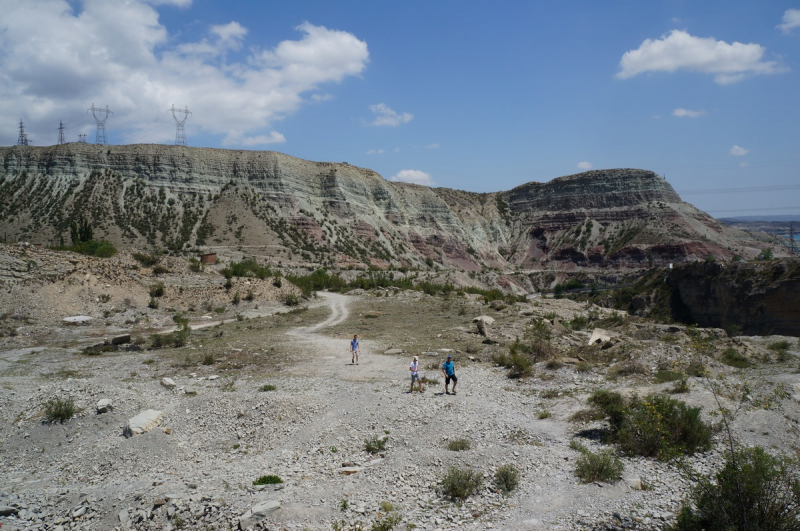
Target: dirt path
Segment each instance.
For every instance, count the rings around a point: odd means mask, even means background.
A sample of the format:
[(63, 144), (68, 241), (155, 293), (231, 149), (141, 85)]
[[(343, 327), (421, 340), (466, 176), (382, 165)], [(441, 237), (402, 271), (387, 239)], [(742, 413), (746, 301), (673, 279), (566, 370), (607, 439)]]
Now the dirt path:
[(326, 329), (344, 323), (350, 316), (349, 304), (354, 298), (344, 295), (325, 292), (317, 292), (318, 297), (322, 297), (330, 310), (330, 316), (318, 324), (296, 328), (289, 331), (288, 335), (294, 338), (303, 345), (307, 355), (289, 371), (306, 376), (323, 376), (327, 375), (348, 380), (361, 380), (373, 378), (381, 373), (396, 372), (399, 367), (397, 358), (380, 354), (376, 345), (361, 337), (361, 345), (359, 365), (352, 364), (349, 346), (351, 336), (333, 337), (324, 334)]

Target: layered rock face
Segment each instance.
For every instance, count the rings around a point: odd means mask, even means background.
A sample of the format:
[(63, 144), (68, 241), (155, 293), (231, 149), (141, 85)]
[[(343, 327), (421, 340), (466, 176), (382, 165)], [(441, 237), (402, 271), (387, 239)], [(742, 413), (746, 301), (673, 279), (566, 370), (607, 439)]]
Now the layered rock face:
[(555, 179), (547, 183), (529, 183), (507, 192), (481, 194), (386, 181), (374, 171), (342, 163), (311, 162), (274, 152), (229, 150), (158, 145), (103, 146), (68, 143), (60, 146), (0, 148), (0, 229), (7, 240), (25, 240), (43, 244), (69, 243), (69, 223), (82, 216), (92, 223), (96, 237), (104, 237), (119, 246), (166, 247), (177, 251), (199, 246), (236, 246), (252, 249), (252, 254), (290, 263), (329, 265), (416, 265), (436, 263), (442, 267), (476, 270), (486, 267), (605, 267), (636, 268), (658, 263), (692, 260), (709, 255), (728, 258), (744, 233), (724, 227), (705, 214), (682, 202), (669, 184), (651, 171), (627, 169), (595, 171)]
[(748, 335), (785, 335), (800, 336), (800, 259), (780, 259), (766, 262), (703, 263), (687, 264), (672, 271), (667, 280), (670, 287), (674, 290), (673, 305), (675, 310), (687, 316), (688, 320), (704, 327), (729, 328), (733, 325), (741, 328), (741, 332)]

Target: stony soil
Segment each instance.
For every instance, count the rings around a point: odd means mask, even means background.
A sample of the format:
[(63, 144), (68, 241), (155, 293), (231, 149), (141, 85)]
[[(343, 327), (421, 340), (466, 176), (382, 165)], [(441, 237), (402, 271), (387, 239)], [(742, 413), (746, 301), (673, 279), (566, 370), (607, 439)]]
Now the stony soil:
[[(236, 529), (249, 509), (264, 503), (278, 510), (243, 523), (261, 530), (328, 530), (344, 520), (347, 530), (361, 521), (366, 529), (384, 520), (390, 503), (403, 522), (395, 529), (452, 530), (552, 530), (594, 528), (655, 529), (672, 520), (693, 483), (684, 469), (651, 459), (624, 457), (624, 476), (614, 483), (583, 484), (573, 475), (579, 454), (568, 445), (575, 436), (594, 449), (603, 446), (592, 437), (604, 422), (571, 422), (594, 388), (607, 388), (629, 393), (667, 392), (673, 383), (654, 383), (658, 368), (679, 367), (696, 356), (697, 341), (683, 328), (626, 319), (605, 323), (613, 340), (602, 346), (586, 347), (593, 327), (575, 331), (560, 324), (593, 311), (606, 318), (610, 312), (568, 300), (541, 299), (508, 307), (491, 307), (474, 297), (431, 297), (418, 292), (391, 290), (345, 294), (322, 293), (302, 307), (211, 326), (197, 312), (187, 344), (178, 348), (123, 350), (88, 356), (80, 348), (103, 339), (111, 330), (103, 324), (67, 330), (21, 303), (16, 311), (27, 316), (20, 334), (0, 339), (0, 510), (2, 529)], [(756, 363), (752, 369), (734, 369), (711, 357), (703, 358), (720, 390), (720, 404), (735, 410), (744, 382), (752, 389), (732, 425), (738, 442), (790, 454), (798, 451), (798, 405), (797, 338), (726, 338), (721, 330), (700, 330), (717, 349), (734, 348)], [(511, 380), (490, 359), (527, 331), (536, 318), (546, 318), (561, 367), (538, 364), (534, 378)], [(440, 481), (450, 466), (479, 470), (485, 477), (483, 489), (459, 505), (440, 493)], [(703, 408), (706, 420), (719, 424), (718, 405), (706, 379), (689, 378), (690, 392), (676, 397)], [(44, 421), (44, 402), (56, 397), (72, 397), (80, 411), (63, 425)], [(723, 460), (725, 437), (718, 432), (714, 450), (687, 459), (686, 468), (710, 474)], [(503, 464), (514, 464), (521, 472), (520, 487), (506, 497), (492, 489), (492, 474)], [(161, 424), (143, 435), (123, 436), (128, 419), (149, 408), (163, 412)], [(459, 394), (445, 396), (440, 366), (447, 353), (455, 355)], [(410, 356), (419, 356), (427, 382), (424, 393), (408, 393)], [(482, 313), (494, 317), (489, 344), (477, 334), (472, 319)], [(361, 336), (363, 348), (359, 365), (351, 365), (347, 345), (354, 332)], [(146, 348), (152, 331), (143, 321), (128, 327)], [(365, 439), (386, 438), (386, 449), (372, 455), (365, 450)], [(780, 361), (767, 346), (778, 339), (792, 343)], [(284, 480), (279, 486), (253, 486), (254, 479), (275, 474)], [(468, 438), (470, 450), (450, 452), (447, 442)], [(96, 413), (95, 404), (104, 397), (114, 402), (111, 412)], [(591, 372), (578, 372), (572, 358), (579, 356), (592, 364)], [(614, 376), (621, 366), (637, 366), (629, 376)], [(160, 383), (166, 376), (177, 383), (171, 390)], [(169, 323), (168, 313), (162, 308), (158, 322)], [(274, 300), (259, 307), (280, 308)], [(30, 288), (37, 298), (45, 287)], [(125, 331), (124, 322), (111, 332)]]

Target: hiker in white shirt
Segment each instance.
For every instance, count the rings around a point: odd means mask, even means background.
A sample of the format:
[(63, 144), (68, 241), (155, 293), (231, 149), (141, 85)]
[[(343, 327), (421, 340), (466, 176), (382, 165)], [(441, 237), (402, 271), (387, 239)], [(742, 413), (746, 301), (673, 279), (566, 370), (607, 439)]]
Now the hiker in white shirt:
[(422, 386), (419, 374), (419, 364), (418, 359), (415, 355), (410, 365), (411, 377), (411, 385), (409, 393), (413, 393), (413, 387), (415, 380), (418, 384), (419, 393), (423, 392)]

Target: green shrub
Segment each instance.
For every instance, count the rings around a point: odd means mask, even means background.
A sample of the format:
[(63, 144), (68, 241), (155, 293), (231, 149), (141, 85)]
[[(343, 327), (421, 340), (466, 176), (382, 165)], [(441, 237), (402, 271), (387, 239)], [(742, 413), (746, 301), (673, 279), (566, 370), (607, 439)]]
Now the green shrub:
[(510, 345), (508, 353), (499, 353), (492, 356), (493, 362), (497, 365), (508, 369), (507, 377), (515, 379), (528, 377), (534, 375), (534, 367), (535, 359), (526, 352), (525, 345), (518, 339)]
[(551, 412), (547, 410), (542, 410), (538, 412), (537, 417), (537, 418), (541, 420), (549, 418), (552, 416)]
[(154, 298), (163, 296), (165, 291), (165, 287), (163, 282), (158, 282), (149, 287), (149, 292), (150, 296)]
[(386, 448), (386, 443), (389, 437), (379, 438), (374, 436), (364, 440), (364, 448), (368, 453), (375, 454), (384, 451)]
[(564, 367), (564, 363), (556, 359), (550, 359), (552, 360), (548, 360), (545, 364), (545, 368), (549, 370), (557, 370)]
[(669, 370), (658, 370), (655, 376), (656, 383), (663, 383), (681, 380), (684, 376), (681, 372), (677, 371)]
[(277, 389), (276, 385), (266, 384), (257, 389), (261, 392), (264, 392), (273, 391)]
[(300, 299), (297, 294), (291, 293), (289, 293), (284, 296), (284, 300), (283, 301), (286, 306), (295, 306), (299, 304), (300, 303)]
[(213, 353), (205, 353), (203, 357), (201, 363), (204, 365), (212, 365), (216, 362), (215, 361)]
[(707, 477), (700, 480), (689, 501), (680, 512), (672, 530), (677, 531), (770, 530), (800, 530), (800, 486), (796, 461), (769, 455), (760, 446), (740, 450), (729, 456), (723, 468), (717, 473), (714, 481)]
[(593, 367), (592, 364), (584, 361), (580, 361), (576, 366), (576, 371), (582, 373), (589, 373), (593, 371)]
[(724, 350), (722, 354), (722, 361), (726, 364), (733, 367), (740, 368), (746, 368), (750, 367), (750, 363), (748, 358), (743, 354), (731, 347)]
[(519, 484), (520, 474), (518, 469), (512, 464), (507, 464), (499, 467), (496, 471), (494, 477), (494, 482), (496, 489), (506, 495), (515, 489), (516, 489)]
[(448, 442), (448, 449), (452, 451), (460, 451), (469, 450), (471, 447), (471, 442), (467, 439), (459, 439), (453, 440)]
[(103, 258), (108, 258), (114, 256), (117, 252), (117, 251), (113, 244), (105, 240), (95, 241), (97, 240), (89, 240), (91, 241), (79, 242), (63, 249), (85, 255)]
[(700, 419), (700, 408), (688, 406), (683, 402), (664, 396), (652, 395), (642, 398), (635, 396), (627, 400), (617, 393), (606, 391), (597, 391), (589, 399), (590, 403), (601, 409), (609, 419), (610, 429), (612, 438), (625, 453), (663, 459), (682, 454), (691, 454), (708, 449), (711, 444), (712, 431), (710, 427)]
[(144, 267), (149, 267), (153, 266), (159, 262), (160, 258), (160, 254), (157, 253), (153, 254), (147, 254), (135, 252), (131, 256), (140, 263)]
[(688, 384), (688, 379), (684, 378), (675, 383), (672, 389), (668, 390), (672, 394), (681, 394), (690, 392), (690, 387)]
[(483, 474), (479, 471), (468, 469), (462, 469), (455, 467), (450, 467), (446, 473), (442, 481), (442, 493), (453, 500), (463, 500), (474, 494), (481, 488), (483, 481)]
[(581, 455), (576, 462), (576, 466), (575, 475), (584, 483), (588, 483), (600, 481), (605, 482), (612, 483), (619, 479), (624, 469), (624, 465), (612, 450), (604, 450), (596, 453), (591, 451), (586, 448), (582, 448)]
[(154, 276), (157, 276), (171, 272), (167, 269), (167, 268), (161, 265), (156, 265), (152, 267), (152, 272)]
[(44, 403), (44, 408), (45, 418), (51, 423), (58, 422), (62, 424), (73, 417), (76, 412), (76, 408), (72, 397), (65, 398), (67, 399), (57, 398), (51, 399)]
[(241, 300), (241, 296), (239, 292), (235, 292), (232, 298), (232, 302), (234, 305), (238, 305), (239, 304)]
[(275, 475), (264, 475), (260, 477), (253, 481), (253, 485), (259, 485), (280, 484), (284, 482), (279, 476)]

